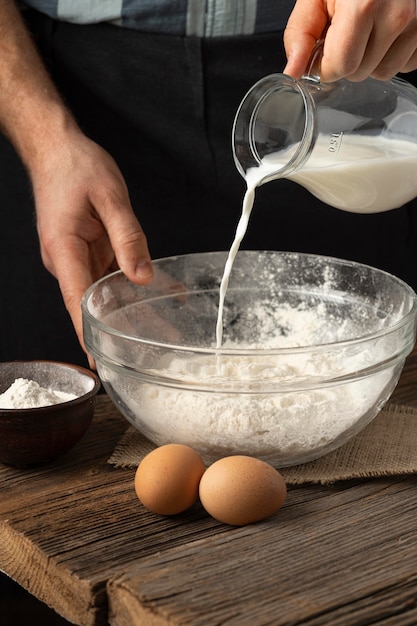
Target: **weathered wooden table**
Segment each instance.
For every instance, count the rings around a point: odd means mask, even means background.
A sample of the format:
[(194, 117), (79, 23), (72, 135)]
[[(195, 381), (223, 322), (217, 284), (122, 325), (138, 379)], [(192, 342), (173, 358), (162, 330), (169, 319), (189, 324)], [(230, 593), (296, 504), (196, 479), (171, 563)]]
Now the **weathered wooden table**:
[[(57, 462), (36, 470), (21, 470), (0, 466), (0, 569), (69, 620), (82, 626), (103, 624), (159, 626), (185, 624), (206, 626), (315, 625), (352, 626), (375, 624), (398, 626), (417, 625), (417, 476), (342, 482), (329, 486), (309, 485), (290, 489), (286, 503), (278, 515), (261, 523), (241, 528), (228, 527), (210, 518), (199, 505), (176, 518), (164, 518), (144, 511), (133, 491), (134, 470), (116, 469), (106, 462), (127, 425), (105, 396), (100, 396), (93, 425), (78, 446)], [(393, 400), (417, 407), (417, 350), (409, 358)]]

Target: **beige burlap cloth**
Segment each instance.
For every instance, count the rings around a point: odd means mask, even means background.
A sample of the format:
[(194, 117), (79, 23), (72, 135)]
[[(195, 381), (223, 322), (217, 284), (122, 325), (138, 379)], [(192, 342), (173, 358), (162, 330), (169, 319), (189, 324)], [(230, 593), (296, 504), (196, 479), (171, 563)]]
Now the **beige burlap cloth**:
[[(291, 467), (281, 468), (280, 471), (288, 484), (299, 485), (305, 483), (328, 483), (356, 478), (364, 478), (417, 473), (417, 409), (388, 403), (373, 421), (357, 435), (338, 449), (314, 461)], [(135, 468), (144, 456), (156, 447), (133, 427), (129, 427), (118, 443), (108, 462), (116, 467)]]

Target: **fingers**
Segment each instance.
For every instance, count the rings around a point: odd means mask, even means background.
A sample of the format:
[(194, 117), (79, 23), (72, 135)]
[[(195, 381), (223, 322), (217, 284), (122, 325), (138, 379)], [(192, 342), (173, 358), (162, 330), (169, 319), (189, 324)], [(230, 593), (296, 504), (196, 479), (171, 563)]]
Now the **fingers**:
[(105, 184), (98, 185), (89, 189), (89, 202), (94, 209), (107, 235), (115, 257), (120, 268), (131, 281), (139, 283), (147, 283), (153, 278), (153, 271), (146, 236), (133, 210), (125, 182), (119, 170), (114, 162), (110, 160), (108, 166), (111, 176), (106, 173)]
[(299, 37), (297, 32), (287, 27), (284, 39), (287, 52), (287, 63), (284, 69), (284, 73), (298, 80), (305, 72), (307, 66), (314, 46), (316, 42), (315, 38), (307, 33), (303, 38)]
[[(68, 235), (55, 240), (60, 243), (49, 247), (49, 257), (53, 259), (49, 263), (58, 281), (64, 302), (73, 323), (78, 338), (83, 348), (87, 353), (84, 341), (82, 320), (81, 301), (86, 290), (97, 280), (110, 271), (114, 270), (118, 265), (130, 280), (142, 284), (149, 282), (153, 276), (153, 270), (144, 233), (133, 214), (128, 211), (121, 211), (119, 206), (117, 217), (113, 216), (109, 223), (103, 221), (105, 233), (100, 239), (93, 241), (88, 241), (78, 234)], [(91, 367), (93, 362), (89, 356)]]
[(412, 55), (401, 71), (404, 72), (409, 72), (413, 71), (417, 69), (417, 50), (415, 51), (414, 51)]
[(42, 258), (45, 265), (58, 281), (65, 306), (71, 318), (79, 341), (86, 352), (83, 336), (81, 307), (80, 306), (81, 300), (86, 290), (94, 281), (94, 277), (90, 269), (88, 245), (80, 238), (73, 236), (65, 236), (61, 239), (57, 239), (47, 250), (41, 245)]
[(138, 221), (131, 210), (130, 207), (121, 212), (119, 207), (115, 207), (103, 216), (103, 222), (108, 234), (117, 261), (120, 268), (131, 281), (144, 284), (153, 279), (153, 270), (146, 237)]
[(308, 63), (315, 41), (320, 38), (326, 23), (328, 23), (323, 49), (320, 74), (322, 82), (332, 82), (341, 78), (347, 78), (353, 81), (360, 81), (370, 75), (380, 79), (388, 79), (397, 73), (417, 69), (417, 25), (415, 0), (305, 0), (297, 0), (284, 34), (284, 40), (288, 61), (285, 72), (297, 78), (303, 74)]
[(409, 0), (388, 3), (383, 0), (369, 3), (366, 11), (363, 6), (355, 3), (339, 2), (326, 35), (321, 66), (321, 78), (323, 82), (331, 82), (343, 77), (353, 81), (361, 81), (371, 75), (381, 79), (388, 79), (403, 69), (416, 48), (416, 34), (415, 3)]
[(312, 0), (298, 0), (289, 18), (286, 29), (284, 33), (284, 42), (287, 58), (287, 64), (284, 70), (284, 73), (299, 79), (305, 71), (309, 61), (314, 45), (321, 37), (326, 28), (328, 21), (328, 14), (323, 2)]
[(400, 72), (406, 72), (411, 71), (417, 68), (417, 20), (413, 20), (397, 39), (396, 38), (385, 54), (378, 63), (370, 64), (375, 66), (369, 73), (376, 78), (382, 80), (388, 79)]

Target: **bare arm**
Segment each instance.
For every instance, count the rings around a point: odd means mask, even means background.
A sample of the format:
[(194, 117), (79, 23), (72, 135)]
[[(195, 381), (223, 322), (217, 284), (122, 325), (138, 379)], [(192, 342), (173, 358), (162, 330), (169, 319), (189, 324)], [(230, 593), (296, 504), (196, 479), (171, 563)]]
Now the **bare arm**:
[(57, 92), (39, 56), (17, 8), (12, 0), (0, 0), (0, 128), (14, 145), (29, 173), (33, 185), (42, 258), (46, 267), (58, 280), (65, 303), (82, 344), (82, 330), (80, 302), (85, 289), (117, 264), (132, 281), (143, 283), (152, 279), (152, 269), (146, 238), (133, 212), (124, 180), (116, 164), (109, 154), (83, 134)]
[(284, 40), (288, 61), (285, 72), (297, 78), (301, 76), (307, 65), (315, 41), (320, 38), (327, 24), (330, 24), (325, 37), (324, 52), (321, 68), (321, 77), (323, 81), (333, 81), (344, 77), (354, 81), (362, 80), (371, 75), (379, 79), (387, 79), (399, 72), (406, 72), (417, 69), (417, 33), (416, 4), (415, 0), (298, 0), (289, 19), (284, 36)]

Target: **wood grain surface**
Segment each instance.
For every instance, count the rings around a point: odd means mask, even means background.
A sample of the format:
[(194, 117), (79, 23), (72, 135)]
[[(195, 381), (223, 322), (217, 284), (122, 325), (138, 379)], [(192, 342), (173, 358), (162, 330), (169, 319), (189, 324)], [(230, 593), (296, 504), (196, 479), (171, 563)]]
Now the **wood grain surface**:
[(417, 537), (415, 519), (417, 504), (417, 479), (401, 481), (376, 480), (369, 483), (321, 488), (299, 488), (290, 492), (287, 505), (278, 516), (261, 524), (234, 530), (220, 536), (171, 549), (153, 557), (141, 560), (127, 573), (109, 583), (109, 595), (115, 623), (119, 626), (150, 624), (166, 625), (171, 624), (250, 626), (264, 624), (278, 625), (297, 624), (355, 626), (359, 624), (392, 623), (416, 624)]
[[(133, 492), (133, 470), (116, 469), (106, 462), (127, 424), (105, 395), (99, 397), (94, 422), (81, 442), (61, 459), (42, 468), (26, 470), (0, 466), (0, 568), (68, 620), (81, 626), (112, 624), (119, 626), (227, 625), (252, 626), (274, 625), (341, 626), (377, 624), (387, 626), (415, 625), (417, 621), (417, 476), (340, 482), (329, 486), (309, 485), (290, 489), (285, 505), (275, 517), (250, 527), (232, 528), (210, 518), (198, 504), (186, 513), (168, 519), (145, 511)], [(417, 407), (417, 355), (412, 353), (392, 400)]]

